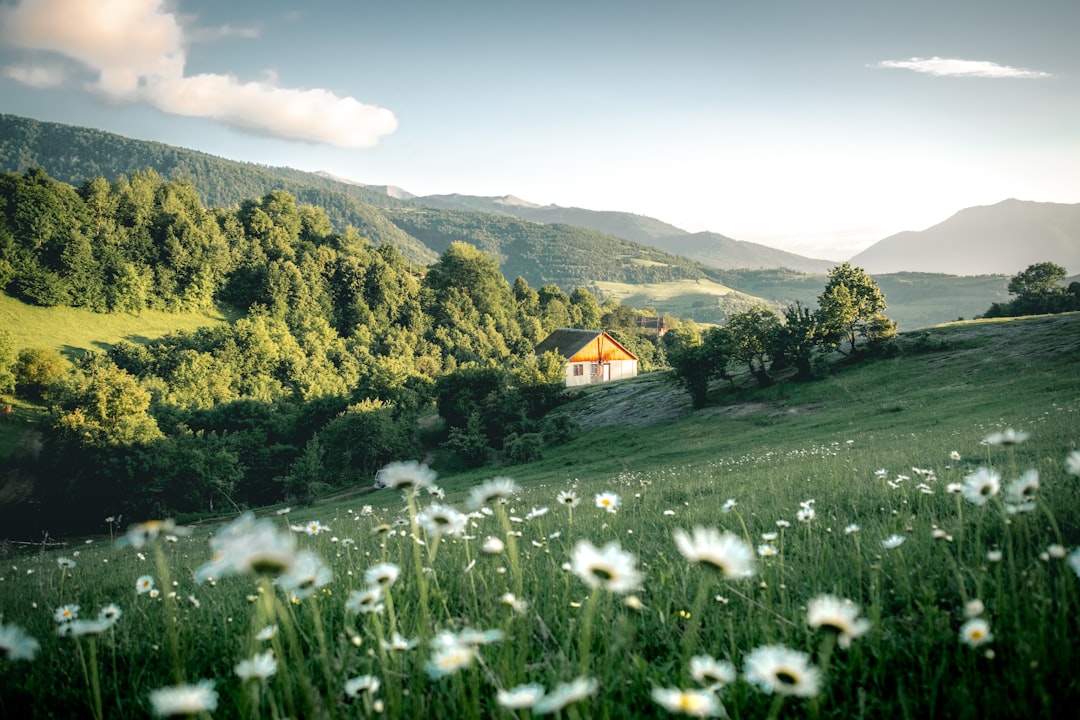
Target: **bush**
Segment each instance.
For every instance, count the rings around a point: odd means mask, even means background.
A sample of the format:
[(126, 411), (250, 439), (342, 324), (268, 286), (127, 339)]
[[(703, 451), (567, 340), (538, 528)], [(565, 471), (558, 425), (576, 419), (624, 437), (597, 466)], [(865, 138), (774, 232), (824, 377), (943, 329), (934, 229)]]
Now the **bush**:
[(514, 464), (519, 464), (531, 462), (542, 459), (543, 455), (543, 439), (541, 433), (525, 433), (521, 434), (510, 434), (504, 441), (504, 456), (507, 461)]
[(580, 425), (576, 420), (568, 415), (560, 413), (550, 416), (544, 420), (541, 432), (545, 445), (552, 446), (562, 444), (568, 441), (580, 431)]

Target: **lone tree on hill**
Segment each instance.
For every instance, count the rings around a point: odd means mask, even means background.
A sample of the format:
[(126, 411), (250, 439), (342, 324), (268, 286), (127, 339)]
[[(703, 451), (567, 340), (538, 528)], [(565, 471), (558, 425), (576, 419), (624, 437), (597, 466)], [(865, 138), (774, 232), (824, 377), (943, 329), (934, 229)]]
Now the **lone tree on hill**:
[[(830, 270), (826, 287), (818, 299), (821, 326), (825, 346), (845, 354), (855, 354), (863, 349), (857, 346), (857, 338), (861, 335), (872, 343), (882, 341), (896, 334), (896, 323), (882, 313), (887, 307), (884, 295), (875, 283), (863, 269), (845, 263)], [(846, 341), (850, 348), (846, 351), (842, 350), (842, 345)]]

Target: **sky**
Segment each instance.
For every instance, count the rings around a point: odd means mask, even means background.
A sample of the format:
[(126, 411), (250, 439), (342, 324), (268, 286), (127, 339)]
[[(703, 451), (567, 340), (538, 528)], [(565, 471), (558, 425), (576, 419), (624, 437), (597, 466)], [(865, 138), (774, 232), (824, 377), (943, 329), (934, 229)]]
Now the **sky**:
[(235, 160), (325, 172), (366, 184), (395, 185), (415, 194), (513, 195), (534, 203), (638, 213), (693, 232), (709, 231), (814, 257), (841, 261), (895, 232), (929, 228), (964, 208), (1014, 198), (1043, 202), (1080, 203), (1080, 3), (1075, 0), (666, 0), (532, 0), (356, 0), (291, 2), (272, 0), (0, 0), (0, 112), (172, 144)]

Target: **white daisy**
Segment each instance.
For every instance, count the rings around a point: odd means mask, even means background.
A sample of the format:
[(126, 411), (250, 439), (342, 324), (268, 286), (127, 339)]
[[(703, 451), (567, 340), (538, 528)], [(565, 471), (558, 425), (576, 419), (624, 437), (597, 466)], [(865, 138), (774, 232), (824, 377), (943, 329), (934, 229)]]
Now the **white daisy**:
[(812, 599), (808, 605), (807, 614), (807, 623), (810, 627), (828, 629), (837, 633), (837, 644), (843, 649), (849, 648), (852, 640), (865, 634), (871, 627), (870, 621), (859, 617), (860, 609), (858, 605), (849, 600), (826, 594), (822, 594)]
[(9, 660), (27, 660), (32, 661), (40, 648), (39, 642), (18, 625), (0, 623), (0, 656)]
[(150, 700), (154, 713), (161, 717), (170, 717), (189, 716), (205, 712), (212, 712), (216, 710), (218, 701), (218, 694), (213, 688), (214, 682), (210, 680), (201, 680), (195, 684), (184, 684), (157, 689), (150, 692)]
[(713, 717), (725, 715), (719, 699), (710, 690), (683, 690), (676, 688), (666, 688), (652, 687), (651, 696), (654, 701), (668, 711), (693, 717)]
[(997, 495), (1000, 490), (1000, 476), (996, 471), (983, 467), (979, 467), (970, 475), (965, 478), (963, 493), (965, 499), (976, 505), (985, 505), (992, 496)]
[(1001, 432), (992, 433), (983, 438), (982, 443), (987, 445), (1000, 446), (1016, 445), (1025, 441), (1029, 438), (1030, 434), (1023, 431), (1017, 431), (1011, 428), (1008, 428)]
[(524, 684), (508, 690), (497, 690), (496, 701), (500, 706), (510, 710), (531, 708), (545, 693), (544, 686), (537, 684)]
[(266, 650), (238, 663), (233, 670), (241, 680), (265, 680), (277, 673), (277, 664), (272, 650)]
[(820, 690), (821, 674), (819, 669), (811, 665), (809, 655), (782, 645), (769, 645), (756, 648), (745, 658), (744, 673), (747, 681), (769, 694), (792, 695), (802, 697), (815, 697)]
[(577, 507), (580, 502), (578, 495), (572, 490), (563, 490), (558, 493), (557, 498), (557, 502), (571, 508)]
[(405, 491), (417, 491), (428, 487), (434, 484), (438, 475), (426, 465), (415, 461), (390, 463), (378, 471), (377, 476), (383, 487)]
[(596, 506), (610, 513), (616, 513), (621, 503), (621, 498), (615, 493), (606, 492), (596, 494), (595, 499)]
[(961, 642), (965, 643), (970, 647), (978, 647), (992, 641), (993, 635), (988, 621), (981, 617), (976, 617), (968, 620), (961, 626), (959, 634)]
[(595, 679), (591, 678), (580, 677), (568, 683), (561, 683), (549, 693), (545, 695), (533, 705), (532, 710), (533, 714), (540, 715), (554, 713), (575, 702), (580, 701), (596, 693), (599, 685)]
[(636, 568), (636, 555), (622, 551), (617, 541), (610, 542), (602, 549), (598, 549), (588, 540), (582, 539), (577, 542), (572, 551), (571, 558), (571, 570), (590, 587), (603, 589), (616, 593), (625, 593), (639, 588), (644, 578)]
[(737, 673), (733, 664), (725, 660), (718, 660), (708, 655), (698, 655), (691, 658), (689, 664), (690, 677), (700, 684), (712, 690), (717, 690), (723, 687), (734, 683), (737, 678)]
[(518, 486), (511, 478), (497, 477), (485, 481), (480, 486), (472, 488), (467, 503), (468, 508), (479, 509), (495, 502), (504, 503), (518, 493)]
[(714, 528), (697, 527), (693, 528), (692, 535), (681, 529), (673, 530), (673, 536), (680, 553), (689, 561), (702, 563), (720, 571), (726, 579), (740, 579), (754, 576), (754, 550), (749, 544), (729, 531), (721, 532)]

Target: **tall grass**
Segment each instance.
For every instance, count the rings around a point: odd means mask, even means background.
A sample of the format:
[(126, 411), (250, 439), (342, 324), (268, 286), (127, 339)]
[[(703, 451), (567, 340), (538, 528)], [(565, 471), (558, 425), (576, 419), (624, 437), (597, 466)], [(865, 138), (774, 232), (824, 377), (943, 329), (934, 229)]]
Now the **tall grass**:
[[(1042, 356), (1024, 355), (1021, 337), (973, 336), (933, 352), (854, 367), (821, 383), (725, 397), (754, 403), (754, 413), (701, 413), (664, 428), (596, 430), (577, 439), (561, 454), (515, 470), (499, 502), (477, 473), (437, 479), (441, 489), (382, 490), (350, 503), (265, 515), (262, 522), (292, 558), (306, 550), (313, 566), (278, 580), (221, 563), (197, 575), (219, 549), (249, 526), (208, 526), (140, 546), (119, 546), (107, 539), (14, 557), (0, 584), (3, 624), (23, 628), (41, 643), (34, 660), (0, 660), (0, 714), (12, 717), (146, 717), (153, 691), (208, 679), (217, 695), (212, 717), (354, 717), (379, 712), (391, 717), (654, 717), (672, 712), (717, 714), (721, 705), (731, 717), (1064, 717), (1076, 706), (1080, 593), (1080, 383), (1075, 372), (1075, 321), (1035, 332)], [(753, 575), (734, 578), (719, 564), (687, 558), (674, 536), (701, 526), (753, 547)], [(808, 607), (823, 595), (835, 596), (870, 626), (847, 637), (810, 624)], [(58, 636), (55, 609), (77, 603), (84, 619), (113, 602), (124, 614), (100, 634)], [(793, 651), (766, 684), (749, 664), (772, 645)], [(235, 666), (269, 649), (277, 672), (262, 679), (240, 679)], [(701, 675), (701, 657), (730, 662), (737, 676), (719, 681)], [(395, 582), (376, 587), (366, 571), (389, 563), (398, 570)], [(1035, 472), (1039, 483), (1028, 495), (1009, 494), (1010, 484)], [(447, 509), (469, 513), (463, 533), (438, 534), (456, 522)], [(601, 492), (619, 495), (616, 513), (596, 505)], [(157, 596), (135, 590), (144, 574), (154, 578)], [(578, 506), (556, 499), (561, 491), (576, 493)], [(426, 522), (425, 513), (447, 513), (442, 524)]]

